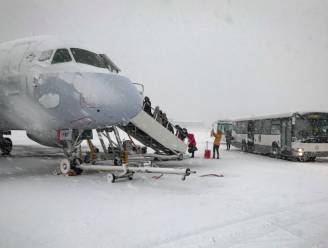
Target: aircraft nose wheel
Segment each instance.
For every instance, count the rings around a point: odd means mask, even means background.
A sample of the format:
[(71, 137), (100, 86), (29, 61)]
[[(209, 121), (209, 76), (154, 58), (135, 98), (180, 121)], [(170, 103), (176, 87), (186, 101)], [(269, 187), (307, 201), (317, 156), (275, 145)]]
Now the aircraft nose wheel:
[(59, 168), (61, 173), (66, 175), (67, 174), (68, 174), (71, 169), (70, 163), (68, 159), (63, 159), (60, 163), (60, 164)]
[(79, 160), (81, 159), (75, 158), (74, 159), (70, 161), (69, 159), (63, 159), (60, 163), (59, 169), (62, 174), (71, 176), (80, 175), (83, 171), (82, 169), (78, 167), (81, 163), (83, 161)]

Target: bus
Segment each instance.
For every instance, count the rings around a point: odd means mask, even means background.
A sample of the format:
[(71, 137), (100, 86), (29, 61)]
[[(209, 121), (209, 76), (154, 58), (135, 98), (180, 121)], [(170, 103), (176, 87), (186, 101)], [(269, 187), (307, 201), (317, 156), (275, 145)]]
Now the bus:
[(219, 120), (213, 123), (213, 127), (212, 129), (217, 132), (218, 130), (222, 132), (222, 137), (221, 139), (223, 144), (225, 141), (225, 133), (229, 131), (230, 133), (232, 130), (232, 122), (228, 120)]
[(245, 152), (251, 152), (263, 154), (269, 154), (279, 158), (295, 158), (300, 161), (315, 161), (316, 157), (328, 157), (328, 113), (322, 112), (304, 112), (302, 113), (297, 112), (293, 113), (251, 118), (240, 119), (232, 121), (232, 137), (233, 135), (232, 145), (240, 149)]

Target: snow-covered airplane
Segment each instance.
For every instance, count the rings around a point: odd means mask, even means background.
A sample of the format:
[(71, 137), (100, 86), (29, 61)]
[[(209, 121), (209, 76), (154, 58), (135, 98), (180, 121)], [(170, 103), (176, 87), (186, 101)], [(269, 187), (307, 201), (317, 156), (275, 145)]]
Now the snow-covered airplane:
[(92, 52), (73, 42), (67, 42), (51, 36), (41, 36), (12, 41), (0, 44), (0, 148), (3, 154), (10, 154), (12, 147), (12, 142), (8, 136), (11, 130), (26, 130), (28, 137), (41, 144), (52, 147), (61, 147), (67, 150), (72, 149), (74, 141), (61, 141), (58, 137), (59, 130), (76, 130), (78, 134), (85, 130), (100, 128), (111, 125), (126, 123), (140, 112), (142, 108), (142, 97), (136, 86), (126, 77), (118, 75), (119, 68), (105, 55)]

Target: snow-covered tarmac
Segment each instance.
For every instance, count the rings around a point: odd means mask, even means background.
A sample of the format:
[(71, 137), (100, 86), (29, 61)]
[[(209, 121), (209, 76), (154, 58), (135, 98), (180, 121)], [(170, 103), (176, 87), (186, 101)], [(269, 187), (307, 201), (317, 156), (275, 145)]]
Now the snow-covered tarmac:
[[(328, 160), (321, 159), (314, 163), (300, 163), (280, 160), (258, 155), (244, 154), (237, 150), (226, 152), (222, 146), (221, 160), (205, 160), (201, 158), (203, 146), (198, 153), (199, 158), (176, 162), (168, 162), (172, 166), (185, 166), (198, 171), (183, 182), (179, 176), (164, 176), (159, 179), (153, 179), (151, 175), (136, 175), (134, 180), (108, 184), (105, 173), (89, 173), (76, 177), (55, 176), (51, 174), (61, 157), (60, 150), (31, 146), (17, 146), (14, 151), (12, 158), (0, 158), (0, 247), (163, 247), (328, 247)], [(208, 173), (224, 173), (224, 178), (199, 176)]]

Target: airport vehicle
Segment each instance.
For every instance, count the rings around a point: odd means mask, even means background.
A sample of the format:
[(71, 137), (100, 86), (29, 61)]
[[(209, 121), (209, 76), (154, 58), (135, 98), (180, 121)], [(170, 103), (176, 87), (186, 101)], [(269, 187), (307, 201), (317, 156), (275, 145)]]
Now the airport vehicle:
[(328, 157), (328, 113), (322, 112), (296, 112), (284, 114), (259, 117), (239, 119), (233, 121), (233, 129), (232, 133), (233, 137), (232, 145), (239, 148), (245, 152), (251, 152), (265, 154), (270, 154), (276, 157), (291, 158), (295, 158), (301, 161), (314, 161), (318, 157)]
[(212, 126), (214, 131), (221, 131), (222, 133), (222, 143), (225, 143), (226, 141), (225, 136), (226, 132), (231, 132), (232, 130), (232, 121), (228, 120), (219, 120), (215, 122), (214, 122)]
[(145, 142), (151, 141), (155, 151), (163, 151), (168, 154), (180, 155), (186, 148), (185, 144), (142, 111), (143, 90), (142, 93), (130, 79), (117, 74), (120, 70), (105, 54), (92, 52), (91, 50), (73, 42), (62, 40), (52, 36), (40, 36), (7, 42), (0, 44), (0, 148), (4, 156), (10, 154), (13, 145), (9, 135), (12, 130), (26, 130), (28, 137), (40, 144), (51, 147), (62, 147), (67, 158), (62, 164), (67, 170), (79, 165), (76, 158), (76, 151), (83, 139), (85, 132), (94, 129), (101, 130), (113, 126), (119, 126), (125, 129), (128, 134), (141, 139)]

